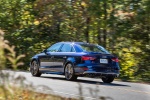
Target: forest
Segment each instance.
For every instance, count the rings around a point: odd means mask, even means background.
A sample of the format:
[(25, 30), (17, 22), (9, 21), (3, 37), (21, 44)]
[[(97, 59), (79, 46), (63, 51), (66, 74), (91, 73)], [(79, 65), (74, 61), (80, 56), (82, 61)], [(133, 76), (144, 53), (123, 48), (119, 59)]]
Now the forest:
[[(91, 43), (98, 44), (104, 47), (112, 53), (118, 56), (121, 68), (120, 75), (121, 80), (145, 81), (150, 82), (150, 0), (0, 0), (0, 30), (4, 32), (4, 38), (9, 41), (9, 45), (12, 46), (15, 51), (16, 56), (22, 55), (18, 58), (24, 57), (22, 56), (25, 55), (25, 57), (19, 60), (24, 63), (24, 65), (18, 66), (16, 69), (27, 70), (29, 66), (30, 58), (37, 53), (42, 51), (47, 48), (54, 43), (64, 41), (79, 41)], [(11, 68), (12, 64), (12, 60), (8, 56), (5, 63), (7, 68)], [(4, 53), (9, 52), (6, 49)]]

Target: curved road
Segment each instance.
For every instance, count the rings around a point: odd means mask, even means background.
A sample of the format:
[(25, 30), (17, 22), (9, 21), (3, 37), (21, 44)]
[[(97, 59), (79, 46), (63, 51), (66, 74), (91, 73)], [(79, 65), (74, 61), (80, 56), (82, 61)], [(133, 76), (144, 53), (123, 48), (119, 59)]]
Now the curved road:
[[(134, 83), (128, 82), (124, 82), (114, 81), (113, 83), (109, 84), (104, 83), (100, 80), (102, 79), (94, 78), (79, 77), (77, 81), (76, 82), (72, 81), (69, 81), (65, 80), (64, 76), (60, 75), (44, 74), (40, 77), (34, 77), (28, 72), (20, 72), (6, 71), (4, 72), (15, 73), (15, 78), (19, 78), (18, 76), (22, 75), (25, 79), (24, 83), (30, 85), (32, 84), (34, 86), (34, 90), (40, 92), (49, 94), (50, 93), (51, 93), (67, 97), (81, 98), (79, 99), (84, 100), (150, 100), (150, 85), (148, 84)], [(13, 80), (12, 83), (13, 85)], [(14, 78), (13, 79), (14, 81)]]

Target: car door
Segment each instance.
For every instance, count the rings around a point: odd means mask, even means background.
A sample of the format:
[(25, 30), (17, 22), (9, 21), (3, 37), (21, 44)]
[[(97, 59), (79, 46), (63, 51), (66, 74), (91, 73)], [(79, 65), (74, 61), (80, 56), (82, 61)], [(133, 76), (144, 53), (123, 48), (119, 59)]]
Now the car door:
[(54, 67), (55, 65), (54, 69), (55, 67), (55, 71), (59, 72), (63, 72), (64, 70), (63, 66), (65, 62), (69, 56), (69, 53), (74, 51), (72, 45), (70, 44), (66, 44), (68, 43), (64, 44), (63, 45), (59, 51), (57, 53), (56, 51), (53, 59), (54, 61)]
[(54, 71), (54, 62), (53, 58), (54, 56), (54, 52), (57, 52), (60, 48), (62, 45), (61, 43), (57, 43), (53, 45), (43, 52), (45, 52), (44, 58), (43, 56), (42, 58), (43, 60), (41, 62), (41, 66), (42, 66), (46, 69), (44, 70), (50, 71)]

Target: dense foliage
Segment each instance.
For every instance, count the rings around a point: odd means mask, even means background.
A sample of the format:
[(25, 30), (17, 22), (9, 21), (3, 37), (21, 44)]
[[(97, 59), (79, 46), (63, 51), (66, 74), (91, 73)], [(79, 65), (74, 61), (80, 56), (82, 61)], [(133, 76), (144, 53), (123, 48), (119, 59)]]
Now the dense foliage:
[(150, 79), (150, 24), (150, 0), (0, 0), (0, 29), (5, 32), (5, 38), (10, 41), (10, 44), (16, 46), (17, 55), (23, 54), (27, 55), (24, 61), (26, 65), (23, 69), (27, 68), (29, 63), (30, 57), (51, 45), (52, 44), (59, 41), (82, 41), (99, 44), (107, 48), (111, 52), (119, 56), (121, 68), (121, 79), (135, 79), (149, 81)]

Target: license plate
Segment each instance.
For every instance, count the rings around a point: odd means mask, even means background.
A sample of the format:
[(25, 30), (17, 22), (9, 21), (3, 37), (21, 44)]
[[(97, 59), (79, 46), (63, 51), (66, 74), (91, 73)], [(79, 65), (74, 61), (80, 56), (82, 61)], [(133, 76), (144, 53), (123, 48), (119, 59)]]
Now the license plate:
[(100, 63), (107, 64), (108, 62), (108, 60), (106, 59), (100, 59)]

